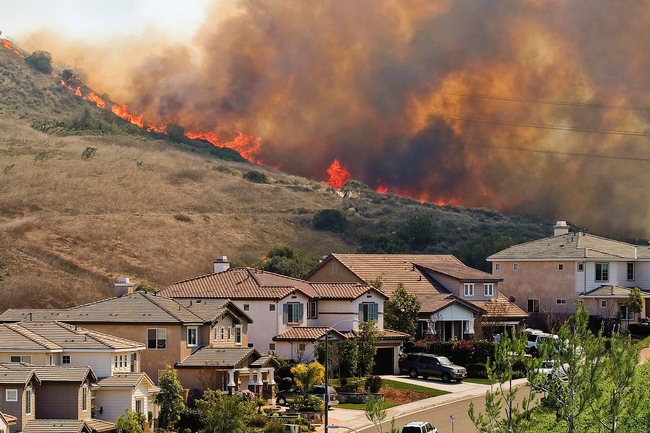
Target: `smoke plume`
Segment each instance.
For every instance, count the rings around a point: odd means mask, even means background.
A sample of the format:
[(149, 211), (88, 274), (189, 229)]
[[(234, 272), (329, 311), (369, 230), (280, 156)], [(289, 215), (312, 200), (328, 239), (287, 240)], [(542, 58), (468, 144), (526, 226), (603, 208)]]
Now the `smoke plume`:
[(225, 141), (235, 138), (238, 130), (262, 138), (257, 159), (291, 173), (326, 180), (328, 167), (337, 159), (353, 177), (375, 188), (438, 203), (495, 208), (505, 213), (531, 212), (553, 219), (563, 219), (615, 235), (650, 236), (650, 202), (645, 195), (650, 165), (650, 95), (648, 91), (650, 3), (638, 1), (550, 0), (530, 1), (332, 0), (243, 0), (214, 4), (201, 28), (187, 45), (165, 45), (164, 35), (154, 40), (143, 35), (83, 50), (85, 59), (71, 56), (82, 51), (54, 39), (48, 46), (56, 59), (79, 63), (87, 72), (89, 83), (153, 122), (178, 123), (187, 130), (212, 131)]

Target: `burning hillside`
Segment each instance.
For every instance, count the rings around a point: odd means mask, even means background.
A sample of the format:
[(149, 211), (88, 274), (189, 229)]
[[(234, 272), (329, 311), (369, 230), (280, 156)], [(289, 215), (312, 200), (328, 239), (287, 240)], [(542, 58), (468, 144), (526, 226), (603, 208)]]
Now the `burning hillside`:
[[(213, 143), (246, 142), (238, 148), (250, 160), (280, 167), (287, 172), (338, 183), (340, 168), (378, 191), (405, 194), (424, 201), (494, 208), (506, 213), (527, 212), (577, 221), (592, 228), (642, 236), (650, 236), (648, 200), (639, 200), (647, 179), (650, 97), (645, 90), (650, 58), (648, 53), (650, 5), (642, 2), (573, 1), (481, 2), (360, 0), (355, 2), (317, 1), (264, 3), (243, 0), (216, 3), (190, 45), (162, 47), (159, 52), (142, 60), (140, 48), (114, 43), (80, 59), (58, 41), (32, 39), (60, 59), (71, 59), (88, 73), (91, 87), (127, 96), (128, 109), (157, 124), (175, 123)], [(119, 50), (120, 69), (129, 65), (127, 82), (121, 83), (101, 78), (114, 57), (111, 50)]]

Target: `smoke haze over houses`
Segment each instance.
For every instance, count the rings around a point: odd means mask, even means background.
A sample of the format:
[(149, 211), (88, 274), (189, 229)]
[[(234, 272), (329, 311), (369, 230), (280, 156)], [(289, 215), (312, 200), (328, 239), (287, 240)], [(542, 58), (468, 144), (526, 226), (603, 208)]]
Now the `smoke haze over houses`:
[(506, 213), (530, 212), (554, 219), (567, 219), (587, 227), (619, 235), (650, 236), (650, 201), (646, 195), (650, 162), (650, 90), (648, 84), (650, 3), (573, 0), (518, 1), (320, 0), (236, 1), (192, 2), (194, 28), (183, 28), (183, 39), (174, 27), (154, 26), (143, 18), (143, 27), (130, 33), (116, 32), (101, 38), (69, 36), (64, 28), (37, 30), (12, 39), (30, 51), (41, 49), (51, 52), (55, 61), (84, 70), (89, 86), (140, 113), (150, 122), (169, 122), (194, 131), (212, 131), (225, 141), (235, 138), (239, 131), (261, 137), (257, 160), (294, 174), (325, 180), (334, 160), (369, 187), (437, 203), (494, 208)]

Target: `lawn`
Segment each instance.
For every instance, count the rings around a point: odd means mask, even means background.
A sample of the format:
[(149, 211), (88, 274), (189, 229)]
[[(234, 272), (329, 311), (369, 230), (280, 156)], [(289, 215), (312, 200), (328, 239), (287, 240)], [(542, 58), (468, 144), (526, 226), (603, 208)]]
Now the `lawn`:
[[(381, 407), (384, 409), (432, 397), (448, 394), (448, 392), (426, 387), (390, 380), (384, 379), (381, 391), (384, 395), (384, 400)], [(347, 409), (365, 410), (365, 404), (344, 403), (346, 404), (340, 404), (336, 407)]]

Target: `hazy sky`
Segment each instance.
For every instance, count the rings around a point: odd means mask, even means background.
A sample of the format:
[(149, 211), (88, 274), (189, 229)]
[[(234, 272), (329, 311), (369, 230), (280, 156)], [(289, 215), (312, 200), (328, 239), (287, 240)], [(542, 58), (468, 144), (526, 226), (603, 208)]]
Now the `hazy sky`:
[(169, 31), (170, 39), (183, 40), (191, 37), (205, 16), (204, 7), (209, 2), (205, 0), (60, 0), (0, 0), (0, 28), (3, 37), (19, 42), (21, 38), (25, 38), (31, 33), (44, 27), (63, 32), (69, 38), (83, 38), (88, 41), (118, 35), (137, 34), (152, 26)]

